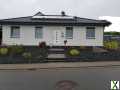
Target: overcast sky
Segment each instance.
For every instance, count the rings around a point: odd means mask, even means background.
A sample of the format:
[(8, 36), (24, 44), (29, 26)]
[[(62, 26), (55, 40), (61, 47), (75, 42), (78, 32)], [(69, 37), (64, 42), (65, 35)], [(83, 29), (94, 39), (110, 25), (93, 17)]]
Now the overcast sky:
[(120, 16), (120, 0), (0, 0), (0, 18), (7, 18), (23, 16), (30, 16), (40, 11), (46, 14), (58, 14), (62, 11), (64, 11), (68, 14), (70, 15), (83, 17), (94, 18), (98, 18), (100, 16)]

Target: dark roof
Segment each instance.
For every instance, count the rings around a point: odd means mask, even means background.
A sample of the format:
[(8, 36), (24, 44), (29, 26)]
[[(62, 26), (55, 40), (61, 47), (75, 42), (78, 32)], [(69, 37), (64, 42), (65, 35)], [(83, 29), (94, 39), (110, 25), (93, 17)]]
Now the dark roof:
[[(0, 20), (0, 24), (3, 25), (65, 25), (80, 26), (90, 25), (101, 26), (107, 26), (111, 24), (111, 23), (105, 20), (97, 20), (84, 18), (76, 17), (67, 19), (53, 18), (39, 18), (35, 19), (37, 18), (31, 18), (34, 16), (28, 16), (26, 17), (20, 17), (16, 18), (4, 19)], [(44, 15), (44, 14), (40, 12), (34, 15), (50, 16), (57, 16), (55, 17), (60, 16), (62, 15)], [(68, 17), (71, 17), (69, 16), (65, 15)]]

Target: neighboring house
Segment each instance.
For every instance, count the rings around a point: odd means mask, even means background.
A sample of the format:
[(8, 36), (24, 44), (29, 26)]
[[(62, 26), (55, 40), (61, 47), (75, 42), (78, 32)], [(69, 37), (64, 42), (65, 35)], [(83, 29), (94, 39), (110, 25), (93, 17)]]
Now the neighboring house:
[(104, 40), (106, 41), (115, 40), (120, 41), (120, 35), (104, 35)]
[(7, 19), (0, 20), (0, 24), (2, 25), (2, 43), (8, 45), (14, 45), (12, 44), (35, 46), (39, 44), (41, 42), (45, 41), (47, 45), (60, 46), (64, 46), (64, 42), (67, 41), (67, 45), (70, 46), (103, 46), (103, 37), (104, 27), (110, 25), (110, 22), (103, 20), (98, 20), (83, 18), (71, 16), (65, 15), (65, 12), (62, 12), (61, 15), (46, 15), (40, 12), (38, 12), (38, 13), (32, 16), (15, 18)]

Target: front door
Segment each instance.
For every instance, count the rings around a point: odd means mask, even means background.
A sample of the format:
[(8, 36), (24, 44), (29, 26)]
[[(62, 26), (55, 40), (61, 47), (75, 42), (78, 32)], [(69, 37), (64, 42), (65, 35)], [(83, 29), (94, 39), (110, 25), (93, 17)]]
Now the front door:
[(54, 33), (54, 45), (61, 46), (62, 45), (63, 47), (65, 38), (65, 34), (64, 30), (55, 30)]

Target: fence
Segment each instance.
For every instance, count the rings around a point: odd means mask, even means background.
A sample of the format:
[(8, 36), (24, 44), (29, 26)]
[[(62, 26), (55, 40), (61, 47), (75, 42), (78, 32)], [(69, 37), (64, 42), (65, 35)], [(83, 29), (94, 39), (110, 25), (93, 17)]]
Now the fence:
[(104, 35), (104, 40), (106, 41), (111, 40), (115, 40), (120, 41), (120, 35)]

